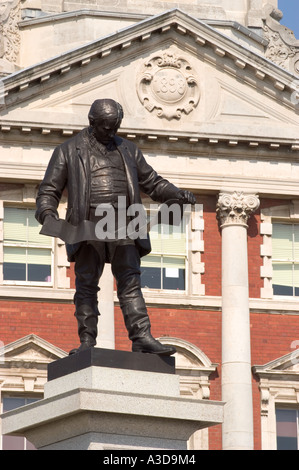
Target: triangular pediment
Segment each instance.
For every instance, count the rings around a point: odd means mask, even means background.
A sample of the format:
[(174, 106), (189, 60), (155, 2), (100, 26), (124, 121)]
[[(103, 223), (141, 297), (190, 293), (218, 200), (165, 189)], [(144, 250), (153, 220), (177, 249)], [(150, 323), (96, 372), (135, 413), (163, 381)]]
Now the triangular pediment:
[(30, 364), (32, 368), (33, 364), (45, 365), (55, 360), (61, 359), (67, 355), (65, 352), (43, 339), (33, 334), (26, 336), (0, 348), (0, 364), (8, 366), (21, 364), (26, 368), (26, 364)]
[(266, 376), (273, 375), (278, 376), (282, 375), (286, 376), (288, 374), (294, 375), (298, 375), (298, 381), (299, 379), (299, 354), (298, 341), (294, 341), (294, 344), (292, 345), (293, 351), (270, 362), (263, 365), (254, 366), (253, 371), (259, 376)]
[(294, 77), (279, 67), (220, 33), (203, 22), (195, 19), (179, 10), (172, 10), (163, 14), (147, 19), (125, 29), (12, 75), (3, 80), (4, 86), (5, 104), (1, 111), (3, 126), (7, 128), (18, 125), (29, 129), (39, 127), (45, 132), (60, 130), (71, 133), (87, 125), (87, 116), (90, 105), (96, 98), (113, 98), (122, 103), (125, 113), (122, 129), (125, 134), (140, 134), (178, 136), (205, 136), (237, 139), (241, 136), (250, 139), (288, 139), (292, 141), (297, 139), (299, 120), (295, 112), (294, 87)]

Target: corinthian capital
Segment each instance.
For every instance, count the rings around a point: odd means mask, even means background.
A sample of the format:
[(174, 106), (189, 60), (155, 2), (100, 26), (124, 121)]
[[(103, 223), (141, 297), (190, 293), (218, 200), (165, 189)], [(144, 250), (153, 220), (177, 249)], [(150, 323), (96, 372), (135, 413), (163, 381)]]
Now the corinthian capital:
[(221, 226), (229, 225), (234, 224), (242, 225), (247, 227), (247, 222), (249, 217), (253, 213), (259, 208), (260, 202), (258, 196), (250, 194), (245, 194), (242, 192), (235, 192), (231, 193), (220, 193), (216, 209), (216, 214)]

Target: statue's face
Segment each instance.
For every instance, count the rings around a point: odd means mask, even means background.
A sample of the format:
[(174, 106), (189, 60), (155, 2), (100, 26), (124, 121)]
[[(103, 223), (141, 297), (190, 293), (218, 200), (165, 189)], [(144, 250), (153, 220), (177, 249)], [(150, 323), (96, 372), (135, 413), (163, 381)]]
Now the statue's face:
[(112, 141), (118, 130), (119, 126), (116, 119), (113, 117), (103, 120), (93, 120), (92, 124), (94, 131), (95, 136), (98, 141), (104, 144), (107, 144)]

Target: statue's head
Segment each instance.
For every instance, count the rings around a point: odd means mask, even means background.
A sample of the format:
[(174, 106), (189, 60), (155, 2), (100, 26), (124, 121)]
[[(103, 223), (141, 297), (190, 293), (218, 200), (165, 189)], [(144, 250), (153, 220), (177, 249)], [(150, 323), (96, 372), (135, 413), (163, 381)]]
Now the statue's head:
[(113, 138), (117, 132), (120, 126), (121, 122), (123, 118), (123, 110), (121, 105), (115, 101), (111, 99), (97, 99), (92, 105), (89, 112), (88, 116), (90, 124), (93, 129), (95, 136), (97, 140), (105, 144), (109, 143)]

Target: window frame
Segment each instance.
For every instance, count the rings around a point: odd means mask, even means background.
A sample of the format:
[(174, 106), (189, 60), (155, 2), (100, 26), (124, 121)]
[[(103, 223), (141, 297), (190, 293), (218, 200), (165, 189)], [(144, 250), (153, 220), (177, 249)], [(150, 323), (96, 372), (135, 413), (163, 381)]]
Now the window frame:
[[(42, 399), (42, 396), (30, 396), (27, 394), (14, 394), (5, 392), (0, 395), (1, 399), (0, 407), (1, 409), (1, 413), (4, 413), (4, 400), (9, 399), (19, 399), (25, 401), (21, 406), (25, 406), (30, 403), (35, 402)], [(37, 450), (29, 440), (23, 436), (9, 436), (11, 435), (6, 436), (0, 433), (0, 450), (5, 450), (3, 444), (3, 438), (13, 438), (17, 437), (18, 439), (23, 440), (23, 449), (9, 449), (12, 450), (20, 450), (24, 451), (33, 450)], [(11, 410), (6, 411), (11, 411), (19, 407), (11, 408)]]
[[(272, 256), (271, 260), (272, 264), (272, 269), (274, 272), (274, 262), (289, 264), (291, 265), (292, 282), (292, 286), (291, 286), (293, 294), (291, 295), (284, 294), (280, 295), (281, 294), (274, 293), (274, 289), (273, 274), (272, 275), (272, 279), (273, 297), (279, 299), (296, 299), (299, 295), (295, 295), (295, 291), (296, 287), (295, 285), (293, 273), (294, 273), (295, 265), (299, 266), (299, 258), (296, 262), (294, 255), (294, 230), (292, 230), (292, 259), (290, 260), (284, 259), (286, 260), (279, 259), (273, 257), (273, 247), (272, 250)], [(274, 219), (272, 222), (272, 248), (273, 246), (273, 231), (274, 225), (285, 225), (294, 227), (297, 226), (299, 227), (299, 222), (293, 220), (289, 220)], [(296, 288), (299, 289), (299, 286)]]
[(276, 409), (299, 409), (299, 395), (298, 391), (299, 387), (299, 347), (291, 352), (272, 361), (263, 365), (253, 365), (252, 371), (259, 381), (260, 399), (261, 435), (261, 450), (277, 450)]
[[(299, 224), (299, 204), (297, 200), (290, 200), (283, 204), (279, 204), (267, 207), (261, 209), (261, 214), (260, 233), (262, 240), (260, 248), (260, 252), (262, 260), (262, 264), (260, 270), (260, 275), (263, 282), (260, 293), (260, 298), (264, 300), (269, 299), (274, 300), (280, 311), (283, 308), (287, 309), (291, 308), (297, 310), (296, 306), (298, 301), (297, 297), (290, 295), (274, 295), (273, 290), (273, 275), (272, 252), (272, 243), (273, 223), (284, 223)], [(270, 307), (273, 308), (273, 303)]]
[[(187, 212), (185, 225), (186, 229), (186, 249), (185, 254), (172, 254), (168, 253), (166, 254), (155, 252), (153, 249), (147, 256), (157, 256), (161, 257), (162, 261), (160, 266), (161, 276), (160, 274), (161, 284), (161, 288), (142, 287), (142, 290), (146, 293), (153, 293), (155, 292), (164, 293), (168, 295), (175, 293), (178, 295), (185, 295), (189, 293), (190, 288), (190, 284), (189, 280), (190, 276), (190, 262), (191, 252), (190, 248), (191, 232), (191, 214)], [(172, 258), (173, 256), (175, 259), (175, 255), (180, 259), (184, 258), (185, 262), (185, 289), (163, 289), (163, 257), (167, 258), (168, 257)], [(152, 204), (145, 204), (145, 209), (149, 214), (149, 210), (152, 217), (155, 217), (157, 210), (153, 209)], [(142, 260), (141, 261), (141, 269), (142, 267)], [(143, 258), (145, 261), (146, 256)], [(150, 237), (150, 231), (149, 234)]]
[(299, 409), (298, 407), (282, 406), (284, 405), (280, 403), (276, 403), (275, 410), (276, 431), (276, 449), (279, 450), (284, 450), (282, 449), (278, 449), (278, 442), (277, 423), (278, 423), (277, 418), (277, 410), (284, 410), (295, 411), (296, 413), (296, 423), (297, 437), (296, 435), (297, 441), (297, 449), (295, 450), (299, 450)]
[[(36, 210), (32, 205), (18, 204), (10, 204), (4, 203), (3, 208), (3, 240), (2, 238), (3, 246), (3, 252), (2, 275), (2, 286), (29, 286), (40, 287), (53, 288), (54, 286), (54, 238), (51, 239), (51, 246), (30, 245), (27, 243), (6, 243), (4, 236), (5, 210), (7, 208), (12, 208), (24, 210)], [(10, 247), (31, 249), (43, 249), (50, 250), (51, 258), (51, 281), (49, 282), (21, 280), (23, 281), (9, 280), (4, 280), (4, 251), (5, 247)], [(26, 259), (26, 272), (27, 270), (28, 263)]]

